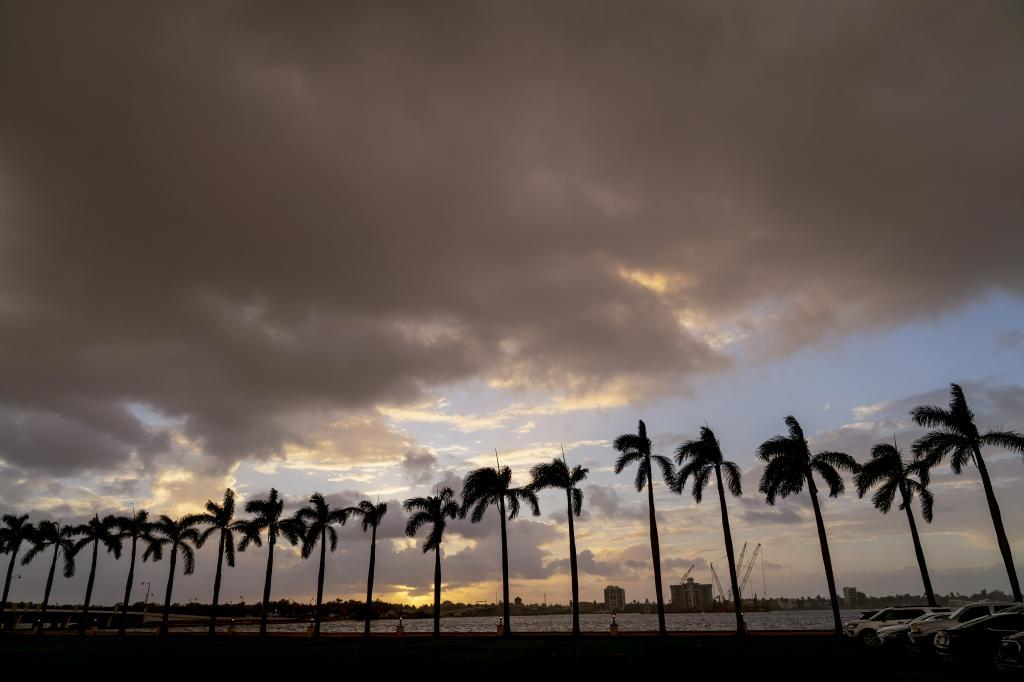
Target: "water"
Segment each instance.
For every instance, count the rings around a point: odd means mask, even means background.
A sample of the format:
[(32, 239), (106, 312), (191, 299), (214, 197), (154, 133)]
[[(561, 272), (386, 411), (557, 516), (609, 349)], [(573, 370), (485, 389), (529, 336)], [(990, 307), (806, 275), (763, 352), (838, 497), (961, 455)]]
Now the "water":
[[(833, 628), (832, 612), (828, 610), (751, 612), (743, 615), (750, 630), (829, 630)], [(671, 631), (727, 631), (735, 628), (735, 618), (733, 613), (670, 613), (666, 615), (666, 628)], [(557, 615), (511, 616), (512, 631), (523, 632), (570, 632), (572, 623), (571, 614)], [(496, 632), (497, 616), (484, 617), (441, 618), (441, 632), (473, 633)], [(627, 614), (615, 615), (620, 631), (658, 631), (657, 614)], [(580, 614), (581, 630), (588, 632), (607, 632), (612, 618), (606, 614)], [(363, 621), (322, 621), (321, 630), (326, 633), (337, 632), (359, 633), (363, 631)], [(433, 623), (431, 618), (403, 620), (406, 633), (427, 633), (432, 631)], [(267, 629), (272, 632), (301, 632), (306, 631), (307, 623), (270, 624)], [(371, 632), (394, 633), (398, 620), (375, 620), (371, 624)], [(843, 622), (858, 618), (859, 610), (845, 610), (841, 612)], [(258, 625), (238, 625), (237, 632), (252, 632), (258, 630)], [(175, 631), (204, 631), (206, 626), (174, 627)], [(226, 631), (226, 627), (219, 627), (218, 631)]]

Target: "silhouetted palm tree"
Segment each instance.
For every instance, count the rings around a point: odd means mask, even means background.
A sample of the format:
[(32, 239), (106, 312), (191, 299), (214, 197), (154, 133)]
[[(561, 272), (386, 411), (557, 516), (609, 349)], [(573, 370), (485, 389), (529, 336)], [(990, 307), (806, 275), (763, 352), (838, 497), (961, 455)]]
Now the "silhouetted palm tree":
[(651, 442), (647, 436), (645, 423), (640, 419), (637, 434), (628, 433), (620, 435), (613, 443), (614, 448), (621, 453), (616, 462), (614, 469), (616, 474), (620, 473), (628, 466), (635, 463), (638, 467), (635, 482), (636, 491), (643, 492), (645, 485), (648, 492), (649, 526), (658, 613), (659, 634), (666, 635), (664, 599), (663, 595), (660, 560), (660, 546), (657, 528), (653, 489), (652, 460), (659, 463), (665, 483), (670, 484), (675, 479), (672, 464), (669, 458), (651, 453)]
[(924, 467), (923, 462), (904, 463), (901, 452), (895, 444), (879, 443), (871, 448), (872, 459), (863, 464), (854, 479), (858, 495), (861, 499), (872, 488), (877, 487), (872, 498), (873, 505), (884, 514), (889, 512), (898, 491), (901, 501), (898, 508), (906, 512), (927, 599), (930, 606), (937, 605), (911, 505), (915, 492), (921, 499), (922, 513), (927, 523), (932, 521), (933, 497), (925, 483), (920, 480), (920, 472)]
[(483, 467), (470, 472), (464, 479), (460, 515), (464, 518), (472, 506), (471, 523), (479, 523), (490, 505), (497, 505), (500, 517), (503, 601), (503, 637), (507, 638), (511, 636), (506, 518), (511, 521), (518, 516), (520, 508), (520, 500), (529, 503), (533, 515), (538, 516), (540, 511), (536, 494), (527, 487), (512, 487), (511, 482), (511, 471), (508, 466), (497, 468)]
[(155, 525), (149, 521), (149, 513), (145, 510), (139, 510), (129, 517), (117, 517), (116, 524), (119, 532), (118, 536), (122, 541), (131, 540), (131, 544), (129, 570), (127, 578), (122, 606), (122, 617), (119, 626), (119, 635), (124, 635), (126, 630), (128, 609), (130, 604), (131, 593), (134, 577), (137, 543), (141, 539), (148, 544), (152, 539), (152, 531)]
[(434, 594), (433, 637), (440, 637), (441, 571), (441, 547), (447, 520), (457, 518), (461, 510), (455, 499), (455, 493), (450, 487), (444, 486), (433, 496), (411, 498), (404, 501), (402, 508), (411, 513), (405, 531), (409, 537), (414, 537), (421, 526), (432, 523), (431, 531), (423, 545), (423, 552), (434, 551), (435, 555), (434, 578)]
[[(338, 543), (337, 533), (333, 527), (335, 523), (344, 525), (349, 514), (349, 509), (331, 509), (321, 493), (315, 493), (309, 499), (309, 505), (299, 510), (292, 521), (296, 523), (306, 524), (302, 540), (301, 555), (304, 559), (308, 559), (316, 545), (320, 544), (320, 555), (313, 637), (319, 638), (322, 610), (323, 584), (324, 584), (326, 551), (329, 541), (330, 551), (334, 552)], [(291, 532), (295, 529), (288, 527), (288, 519), (279, 522), (284, 525), (281, 532)]]
[(829, 497), (837, 497), (844, 491), (845, 485), (836, 468), (854, 472), (859, 471), (859, 466), (854, 459), (845, 453), (825, 451), (812, 455), (801, 427), (793, 416), (788, 416), (784, 419), (790, 433), (786, 436), (778, 435), (762, 443), (758, 450), (758, 457), (767, 464), (760, 482), (760, 491), (765, 494), (767, 504), (774, 505), (777, 496), (784, 498), (802, 491), (806, 482), (811, 499), (816, 522), (834, 619), (835, 633), (840, 636), (842, 627), (837, 594), (825, 527), (822, 517), (813, 473), (817, 473), (829, 486)]
[(116, 559), (120, 558), (122, 544), (116, 529), (117, 519), (111, 515), (106, 516), (101, 520), (97, 514), (88, 523), (77, 526), (75, 533), (81, 536), (75, 543), (74, 548), (75, 555), (88, 545), (92, 544), (92, 551), (90, 569), (78, 632), (79, 636), (84, 636), (88, 622), (88, 616), (94, 584), (99, 545), (102, 543), (108, 551), (113, 553)]
[(3, 524), (0, 528), (0, 553), (10, 553), (11, 555), (6, 574), (2, 599), (0, 603), (0, 620), (2, 618), (7, 602), (15, 564), (22, 544), (25, 540), (31, 542), (31, 538), (34, 528), (28, 521), (29, 515), (4, 514), (2, 520)]
[(937, 429), (919, 438), (913, 445), (914, 455), (925, 464), (924, 482), (927, 483), (927, 470), (939, 464), (946, 456), (950, 456), (950, 467), (958, 476), (972, 459), (981, 477), (1000, 552), (1006, 569), (1015, 601), (1022, 601), (1022, 595), (1010, 547), (1003, 524), (999, 507), (987, 469), (981, 453), (981, 446), (991, 446), (1024, 454), (1024, 436), (1014, 431), (989, 431), (980, 435), (974, 420), (974, 415), (968, 406), (962, 388), (956, 384), (951, 384), (951, 398), (947, 409), (930, 405), (918, 406), (911, 411), (914, 421), (922, 427)]
[(554, 458), (550, 463), (541, 463), (532, 467), (530, 489), (537, 492), (544, 489), (553, 488), (565, 491), (567, 499), (567, 512), (569, 539), (572, 605), (572, 632), (575, 637), (580, 636), (579, 613), (579, 590), (577, 556), (574, 528), (574, 517), (579, 517), (582, 511), (583, 493), (578, 486), (587, 476), (589, 470), (578, 465), (570, 470), (565, 460), (563, 451), (562, 459)]
[(367, 585), (366, 610), (364, 624), (364, 635), (368, 636), (370, 632), (372, 599), (375, 565), (375, 550), (377, 529), (383, 517), (387, 511), (387, 503), (374, 503), (364, 499), (351, 511), (361, 515), (363, 532), (372, 529)]
[(251, 500), (246, 503), (245, 510), (254, 517), (246, 521), (242, 528), (244, 532), (243, 538), (238, 546), (238, 551), (245, 551), (250, 543), (261, 546), (261, 532), (266, 531), (268, 540), (268, 553), (261, 613), (261, 620), (259, 633), (261, 637), (266, 635), (272, 581), (274, 549), (279, 535), (283, 536), (292, 545), (298, 544), (303, 538), (305, 530), (301, 521), (294, 518), (282, 518), (284, 500), (279, 495), (276, 489), (272, 487), (267, 498)]
[(53, 552), (45, 589), (43, 601), (40, 608), (39, 627), (36, 634), (42, 635), (46, 612), (52, 587), (55, 569), (58, 558), (63, 557), (63, 575), (67, 578), (73, 577), (75, 570), (75, 554), (74, 545), (75, 527), (63, 525), (59, 522), (45, 520), (39, 522), (35, 527), (30, 538), (32, 546), (22, 559), (22, 565), (28, 565), (35, 556), (49, 548), (53, 547)]
[(185, 576), (194, 573), (195, 563), (194, 550), (201, 544), (199, 530), (195, 527), (199, 522), (198, 515), (187, 515), (178, 519), (174, 519), (162, 514), (154, 525), (151, 537), (148, 541), (148, 546), (143, 555), (144, 560), (151, 557), (155, 560), (160, 560), (165, 547), (170, 547), (170, 558), (164, 605), (160, 629), (160, 634), (165, 637), (168, 633), (170, 607), (178, 553), (182, 555)]
[(718, 439), (708, 425), (700, 428), (700, 438), (683, 442), (676, 450), (676, 462), (679, 467), (671, 487), (674, 492), (682, 494), (689, 478), (693, 477), (691, 494), (697, 504), (701, 503), (703, 491), (713, 472), (716, 480), (734, 604), (737, 634), (741, 635), (745, 632), (742, 613), (742, 596), (739, 588), (726, 500), (725, 490), (726, 484), (734, 497), (742, 494), (740, 469), (735, 463), (725, 460)]
[(210, 526), (199, 535), (199, 546), (203, 545), (213, 533), (218, 532), (218, 554), (208, 632), (208, 636), (214, 636), (216, 631), (216, 616), (222, 579), (222, 567), (225, 557), (229, 567), (235, 567), (235, 545), (234, 532), (245, 528), (245, 522), (234, 520), (235, 504), (235, 492), (229, 488), (224, 491), (222, 503), (218, 504), (209, 499), (206, 505), (206, 513), (196, 516), (197, 523)]

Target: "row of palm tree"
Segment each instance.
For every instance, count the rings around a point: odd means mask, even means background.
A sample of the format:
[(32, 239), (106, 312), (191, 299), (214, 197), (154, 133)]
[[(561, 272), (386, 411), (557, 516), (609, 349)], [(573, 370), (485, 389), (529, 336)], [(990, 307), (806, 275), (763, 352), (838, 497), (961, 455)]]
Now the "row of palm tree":
[[(313, 635), (319, 637), (327, 550), (334, 552), (339, 542), (336, 527), (356, 515), (371, 536), (364, 632), (369, 635), (377, 529), (387, 510), (386, 504), (364, 501), (353, 507), (333, 508), (320, 492), (290, 517), (284, 515), (285, 500), (273, 488), (265, 499), (249, 500), (245, 506), (249, 519), (235, 519), (235, 495), (229, 488), (220, 504), (208, 501), (205, 513), (150, 521), (147, 512), (141, 510), (128, 517), (97, 517), (82, 526), (63, 526), (58, 522), (42, 521), (35, 527), (24, 516), (5, 515), (0, 533), (0, 549), (11, 553), (0, 616), (6, 602), (14, 563), (23, 541), (32, 543), (21, 564), (52, 547), (53, 553), (41, 612), (45, 614), (57, 561), (63, 556), (65, 577), (74, 575), (76, 553), (92, 545), (92, 560), (80, 629), (84, 632), (100, 544), (119, 558), (123, 541), (131, 540), (130, 561), (120, 628), (124, 631), (139, 540), (146, 544), (142, 560), (160, 560), (165, 550), (171, 554), (160, 633), (167, 634), (177, 556), (181, 554), (185, 575), (194, 572), (195, 552), (216, 532), (219, 544), (209, 629), (214, 634), (224, 560), (233, 567), (236, 553), (267, 540), (267, 560), (259, 634), (266, 635), (275, 548), (279, 538), (299, 547), (302, 558), (309, 558), (319, 544), (319, 565)], [(949, 407), (919, 406), (910, 413), (920, 426), (936, 428), (913, 443), (914, 460), (905, 463), (897, 444), (879, 443), (871, 449), (871, 459), (862, 466), (846, 453), (829, 451), (813, 453), (797, 419), (786, 416), (787, 433), (772, 437), (760, 444), (756, 456), (766, 465), (758, 487), (768, 505), (807, 489), (814, 514), (837, 634), (841, 629), (838, 598), (815, 476), (823, 482), (830, 497), (839, 497), (846, 488), (840, 471), (852, 472), (859, 497), (874, 489), (872, 504), (886, 514), (899, 494), (899, 508), (906, 511), (927, 598), (934, 606), (935, 600), (911, 504), (915, 495), (920, 498), (925, 521), (932, 521), (933, 496), (928, 489), (930, 470), (949, 457), (952, 470), (958, 476), (972, 460), (981, 474), (998, 541), (1016, 601), (1022, 598), (999, 510), (981, 453), (982, 444), (1024, 453), (1024, 436), (1010, 430), (979, 433), (960, 387), (954, 384)], [(451, 487), (438, 487), (433, 496), (408, 498), (402, 506), (409, 515), (405, 531), (412, 538), (425, 526), (431, 527), (421, 549), (434, 552), (434, 636), (440, 634), (441, 549), (448, 521), (469, 516), (472, 523), (480, 523), (491, 506), (498, 507), (501, 547), (503, 636), (511, 637), (507, 522), (517, 518), (524, 502), (535, 516), (540, 514), (537, 493), (548, 488), (565, 491), (569, 539), (573, 635), (579, 636), (579, 585), (574, 520), (582, 514), (583, 492), (579, 486), (589, 473), (581, 466), (570, 467), (563, 456), (532, 467), (528, 485), (516, 486), (509, 466), (481, 467), (465, 475), (459, 501)], [(725, 492), (742, 495), (741, 471), (735, 463), (725, 459), (719, 441), (709, 426), (702, 426), (698, 438), (680, 443), (674, 460), (654, 453), (643, 420), (635, 433), (623, 434), (614, 440), (616, 474), (636, 464), (635, 488), (647, 494), (652, 558), (660, 634), (666, 632), (654, 490), (654, 462), (669, 490), (681, 495), (687, 487), (697, 504), (714, 474), (720, 508), (738, 634), (745, 631)]]
[[(936, 602), (911, 504), (915, 495), (920, 499), (924, 520), (931, 523), (934, 498), (928, 487), (930, 471), (948, 458), (954, 475), (961, 475), (971, 461), (980, 473), (999, 548), (1015, 601), (1022, 602), (1022, 595), (998, 504), (981, 450), (982, 446), (992, 446), (1024, 455), (1024, 436), (1014, 431), (994, 430), (980, 433), (961, 386), (952, 383), (948, 408), (924, 404), (910, 411), (915, 424), (932, 430), (913, 442), (913, 460), (906, 462), (896, 442), (873, 445), (870, 459), (862, 465), (847, 453), (828, 451), (813, 453), (799, 423), (792, 415), (785, 418), (787, 432), (768, 439), (759, 446), (756, 457), (765, 464), (758, 488), (770, 506), (778, 499), (801, 493), (806, 488), (811, 500), (829, 592), (836, 634), (841, 633), (842, 623), (827, 535), (818, 497), (817, 476), (827, 488), (829, 497), (838, 497), (846, 490), (841, 471), (850, 472), (860, 498), (873, 490), (872, 503), (881, 513), (888, 513), (899, 494), (898, 508), (906, 512), (927, 601), (934, 606)], [(652, 461), (658, 464), (668, 489), (681, 494), (690, 480), (693, 500), (698, 503), (713, 472), (717, 484), (738, 634), (744, 631), (725, 493), (726, 485), (734, 496), (742, 495), (740, 469), (733, 463), (725, 460), (716, 436), (708, 426), (701, 427), (699, 438), (684, 442), (676, 449), (676, 470), (670, 458), (654, 454), (642, 420), (636, 433), (623, 434), (613, 441), (620, 454), (614, 469), (617, 474), (633, 463), (638, 465), (635, 483), (638, 493), (647, 490), (651, 546), (660, 633), (665, 633), (659, 542), (654, 505)]]
[[(91, 546), (91, 561), (82, 614), (79, 620), (79, 633), (83, 635), (87, 626), (99, 549), (102, 545), (119, 560), (125, 541), (130, 541), (130, 557), (119, 630), (122, 635), (125, 631), (139, 541), (145, 545), (141, 560), (161, 560), (165, 552), (170, 555), (160, 633), (166, 635), (169, 627), (170, 609), (179, 554), (184, 575), (191, 575), (195, 569), (195, 552), (214, 534), (218, 534), (218, 550), (208, 634), (214, 634), (225, 559), (229, 567), (235, 566), (235, 551), (244, 551), (251, 545), (261, 546), (266, 535), (268, 551), (259, 634), (266, 635), (272, 581), (274, 548), (280, 536), (293, 545), (301, 544), (302, 557), (308, 558), (319, 541), (321, 548), (314, 635), (319, 636), (325, 563), (324, 550), (329, 540), (332, 553), (339, 542), (333, 523), (343, 524), (352, 516), (362, 517), (364, 531), (372, 530), (371, 559), (367, 596), (368, 613), (372, 601), (373, 561), (377, 527), (387, 510), (386, 505), (363, 501), (356, 506), (332, 510), (321, 493), (314, 494), (307, 505), (289, 517), (284, 516), (284, 499), (272, 488), (267, 498), (250, 500), (245, 506), (249, 519), (235, 519), (235, 493), (228, 488), (221, 503), (207, 501), (205, 513), (187, 515), (174, 519), (165, 515), (152, 522), (147, 511), (141, 510), (124, 517), (95, 515), (88, 523), (75, 526), (44, 520), (34, 525), (28, 522), (28, 515), (5, 515), (0, 533), (0, 549), (12, 555), (8, 565), (0, 611), (1, 617), (6, 606), (14, 566), (23, 543), (28, 542), (31, 546), (21, 559), (21, 565), (27, 565), (39, 554), (52, 550), (51, 561), (39, 618), (45, 618), (58, 559), (63, 559), (64, 577), (74, 577), (78, 552)], [(365, 629), (369, 633), (369, 614)], [(242, 535), (236, 544), (235, 533)]]

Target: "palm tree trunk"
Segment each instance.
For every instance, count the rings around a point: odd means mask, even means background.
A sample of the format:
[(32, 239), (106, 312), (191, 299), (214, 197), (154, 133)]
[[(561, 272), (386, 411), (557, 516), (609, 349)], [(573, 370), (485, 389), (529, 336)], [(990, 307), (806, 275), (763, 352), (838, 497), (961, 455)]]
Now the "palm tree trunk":
[(2, 600), (0, 600), (0, 618), (3, 615), (8, 598), (13, 575), (13, 570), (17, 557), (18, 552), (20, 545), (20, 541), (16, 541), (17, 543), (11, 549), (11, 557), (6, 574)]
[(215, 636), (216, 632), (216, 615), (219, 599), (219, 594), (221, 586), (222, 574), (222, 566), (225, 549), (226, 531), (222, 528), (220, 533), (217, 564), (216, 568), (213, 594), (208, 632), (209, 637)]
[(137, 535), (133, 535), (132, 539), (130, 565), (127, 579), (122, 607), (122, 617), (119, 626), (119, 635), (123, 637), (126, 633), (126, 625), (132, 585), (133, 584), (136, 555)]
[(364, 635), (369, 637), (370, 631), (372, 598), (375, 563), (375, 551), (376, 525), (373, 525), (372, 529), (371, 548), (369, 563), (365, 619), (364, 626)]
[(54, 551), (49, 570), (44, 594), (44, 598), (40, 610), (39, 628), (36, 635), (42, 636), (45, 623), (45, 616), (51, 592), (54, 576), (56, 563), (60, 549), (60, 543), (54, 544)]
[(825, 528), (817, 496), (817, 490), (809, 470), (805, 475), (807, 480), (816, 522), (819, 539), (834, 619), (835, 634), (840, 637), (842, 633), (842, 625), (832, 565)]
[(910, 536), (913, 540), (913, 550), (914, 554), (918, 555), (918, 567), (921, 568), (921, 580), (925, 585), (925, 595), (928, 600), (928, 606), (936, 606), (939, 604), (935, 600), (935, 594), (932, 590), (932, 579), (928, 577), (928, 565), (925, 561), (925, 551), (921, 546), (921, 539), (918, 535), (918, 525), (913, 519), (913, 511), (910, 507), (910, 501), (907, 500), (906, 489), (902, 483), (899, 484), (900, 493), (903, 497), (903, 507), (906, 508), (906, 519), (910, 524)]
[(579, 608), (579, 597), (578, 570), (576, 546), (574, 532), (574, 523), (571, 491), (571, 487), (567, 492), (568, 506), (568, 522), (570, 553), (571, 584), (572, 600), (572, 632), (574, 637), (580, 637)]
[(716, 465), (715, 469), (717, 485), (719, 495), (722, 523), (729, 567), (735, 614), (737, 635), (744, 636), (745, 632), (742, 611), (742, 597), (738, 583), (734, 554), (734, 549), (732, 540), (725, 495), (720, 466)]
[(659, 635), (666, 635), (665, 613), (664, 604), (660, 560), (660, 547), (657, 528), (653, 490), (653, 473), (649, 454), (647, 455), (644, 464), (647, 468), (650, 536), (658, 613)]
[(319, 638), (320, 634), (321, 615), (324, 579), (325, 575), (326, 551), (326, 545), (327, 541), (326, 530), (327, 527), (325, 523), (321, 529), (320, 547), (321, 547), (319, 566), (316, 603), (316, 607), (314, 617), (314, 625), (313, 638)]
[(272, 534), (268, 532), (268, 554), (262, 605), (259, 637), (265, 637), (267, 630), (267, 623), (272, 580), (273, 562), (274, 538)]
[(508, 553), (504, 497), (503, 495), (499, 497), (500, 529), (501, 533), (502, 571), (503, 605), (503, 638), (510, 638), (511, 634), (510, 613), (510, 605), (509, 600), (510, 594), (508, 572)]
[(165, 596), (165, 600), (160, 629), (160, 636), (167, 636), (169, 629), (169, 615), (176, 563), (176, 559), (178, 550), (177, 543), (175, 543), (172, 548), (170, 559), (168, 578)]
[(434, 604), (433, 627), (433, 636), (436, 638), (440, 637), (440, 618), (441, 596), (441, 575), (440, 544), (435, 549), (434, 584)]
[(94, 583), (97, 561), (99, 539), (93, 541), (93, 547), (90, 571), (88, 579), (82, 615), (79, 625), (78, 632), (78, 636), (84, 636), (87, 626), (88, 616)]
[(975, 462), (981, 476), (985, 493), (997, 538), (997, 543), (1007, 572), (1014, 601), (1019, 602), (1023, 601), (1021, 589), (1014, 564), (1011, 550), (1004, 528), (998, 503), (984, 462), (979, 448), (976, 444), (974, 448)]

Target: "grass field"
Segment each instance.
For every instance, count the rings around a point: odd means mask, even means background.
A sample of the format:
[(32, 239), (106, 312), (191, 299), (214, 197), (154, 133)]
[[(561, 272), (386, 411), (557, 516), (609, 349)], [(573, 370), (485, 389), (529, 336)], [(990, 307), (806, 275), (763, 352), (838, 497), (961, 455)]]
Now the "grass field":
[[(903, 654), (866, 650), (857, 644), (829, 637), (751, 637), (741, 642), (731, 637), (696, 637), (660, 639), (652, 637), (588, 638), (575, 642), (565, 638), (520, 636), (506, 642), (492, 637), (447, 637), (436, 642), (428, 638), (333, 638), (316, 641), (304, 638), (206, 637), (85, 637), (0, 637), (0, 651), (5, 680), (125, 677), (129, 679), (193, 679), (279, 676), (283, 680), (311, 679), (313, 674), (348, 679), (357, 674), (361, 679), (459, 679), (470, 674), (502, 679), (562, 675), (623, 679), (639, 674), (676, 679), (741, 679), (858, 680), (963, 680), (966, 673)], [(985, 677), (974, 670), (971, 678)]]

